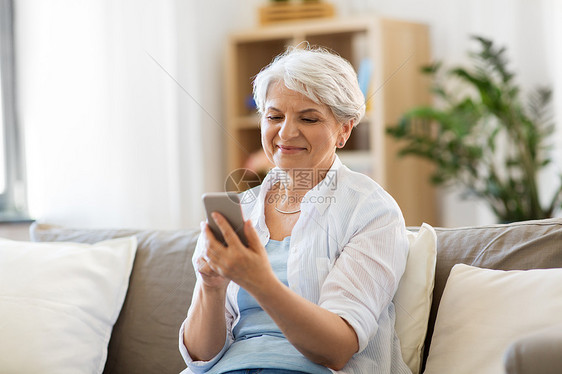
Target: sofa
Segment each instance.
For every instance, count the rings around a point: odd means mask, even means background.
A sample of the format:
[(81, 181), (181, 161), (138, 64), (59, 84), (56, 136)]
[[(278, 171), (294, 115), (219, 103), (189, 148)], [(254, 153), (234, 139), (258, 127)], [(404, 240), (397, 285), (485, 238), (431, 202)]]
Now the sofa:
[[(95, 229), (81, 229), (34, 223), (30, 229), (32, 241), (93, 243), (113, 238), (135, 236), (138, 244), (127, 292), (122, 308), (112, 331), (104, 370), (104, 374), (153, 374), (178, 373), (186, 368), (178, 351), (178, 328), (184, 319), (191, 299), (196, 276), (190, 261), (200, 230), (159, 231), (155, 230)], [(438, 345), (448, 347), (457, 340), (454, 336), (456, 328), (435, 326), (449, 275), (456, 264), (470, 265), (471, 269), (491, 269), (503, 271), (562, 268), (562, 218), (551, 219), (473, 227), (451, 228), (435, 228), (437, 239), (437, 255), (433, 288), (422, 367), (427, 365), (439, 329), (441, 335), (451, 335), (451, 340), (446, 339)], [(512, 342), (503, 354), (503, 363), (508, 373), (562, 373), (562, 327), (540, 326), (540, 322), (528, 328), (528, 334)], [(484, 286), (470, 287), (462, 292), (470, 293), (497, 283), (504, 291), (506, 287), (499, 281), (488, 281), (484, 278)], [(465, 301), (464, 294), (458, 299), (451, 299), (449, 308), (454, 316), (460, 314), (453, 308)], [(491, 339), (484, 339), (487, 343), (500, 333), (487, 325)], [(469, 284), (472, 276), (457, 283), (457, 288)], [(516, 298), (529, 287), (514, 291), (511, 297)], [(530, 272), (514, 272), (514, 277), (524, 276)], [(494, 272), (491, 276), (507, 274), (511, 276), (512, 272)], [(540, 293), (541, 286), (534, 286), (533, 295)], [(447, 374), (462, 373), (464, 369), (460, 368)], [(541, 271), (538, 282), (542, 282), (545, 275)], [(479, 306), (478, 302), (471, 302), (468, 307)], [(553, 288), (545, 285), (545, 292)], [(491, 297), (489, 302), (495, 302), (496, 297)], [(451, 353), (444, 350), (445, 358)], [(434, 368), (428, 372), (440, 372)], [(459, 273), (468, 271), (463, 267)], [(414, 232), (419, 228), (408, 228)], [(562, 314), (558, 315), (562, 324)]]

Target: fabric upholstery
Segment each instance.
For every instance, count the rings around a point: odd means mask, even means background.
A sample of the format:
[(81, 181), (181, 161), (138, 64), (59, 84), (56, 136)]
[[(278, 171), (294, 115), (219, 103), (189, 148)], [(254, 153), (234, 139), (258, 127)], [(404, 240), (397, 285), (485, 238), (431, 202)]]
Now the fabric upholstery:
[(409, 251), (406, 268), (393, 300), (396, 307), (396, 314), (395, 329), (400, 341), (402, 356), (413, 374), (419, 374), (423, 355), (423, 347), (427, 330), (427, 325), (431, 304), (435, 274), (436, 252), (436, 234), (432, 227), (424, 223), (416, 233), (408, 231)]
[(131, 275), (129, 289), (122, 310), (114, 327), (109, 346), (107, 362), (104, 370), (104, 374), (159, 373), (178, 373), (186, 367), (177, 349), (177, 333), (191, 301), (192, 292), (195, 282), (195, 275), (192, 267), (191, 260), (199, 230), (171, 231), (141, 230), (105, 230), (75, 229), (37, 224), (33, 224), (30, 230), (30, 235), (33, 241), (68, 241), (86, 243), (93, 243), (116, 237), (137, 236), (138, 248)]
[[(177, 333), (191, 300), (192, 290), (195, 280), (191, 260), (199, 230), (171, 231), (139, 230), (104, 230), (74, 229), (35, 224), (30, 230), (31, 238), (38, 241), (70, 241), (92, 243), (111, 238), (136, 235), (138, 240), (138, 249), (130, 282), (129, 291), (109, 345), (108, 360), (104, 373), (179, 373), (185, 366), (177, 349)], [(499, 225), (459, 228), (435, 228), (437, 236), (437, 256), (435, 286), (425, 347), (424, 361), (428, 353), (438, 307), (450, 270), (457, 262), (484, 268), (507, 270), (562, 267), (562, 218)]]
[(562, 324), (533, 332), (513, 343), (507, 350), (504, 356), (504, 360), (505, 370), (507, 374), (558, 374), (562, 373), (562, 334)]
[(452, 267), (458, 263), (484, 268), (503, 270), (525, 270), (539, 268), (553, 268), (562, 267), (562, 217), (553, 219), (519, 222), (514, 223), (460, 228), (435, 228), (437, 236), (437, 258), (434, 291), (425, 347), (425, 360), (428, 354), (438, 308), (448, 276)]
[(114, 325), (122, 308), (126, 295), (137, 246), (135, 236), (99, 242), (93, 245), (81, 243), (36, 243), (0, 239), (0, 373), (84, 374), (101, 374), (105, 367), (108, 345)]
[(452, 269), (442, 296), (424, 374), (441, 374), (445, 373), (466, 374), (492, 374), (503, 373), (503, 356), (507, 348), (514, 342), (531, 332), (558, 325), (562, 314), (562, 268), (548, 269), (513, 270), (508, 271), (480, 268), (458, 263)]

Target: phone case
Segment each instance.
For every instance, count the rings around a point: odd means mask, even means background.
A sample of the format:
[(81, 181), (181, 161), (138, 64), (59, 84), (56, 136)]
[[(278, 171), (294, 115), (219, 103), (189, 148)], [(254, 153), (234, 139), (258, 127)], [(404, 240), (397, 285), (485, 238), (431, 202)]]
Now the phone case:
[(244, 232), (244, 220), (239, 198), (238, 194), (230, 192), (222, 192), (220, 193), (207, 193), (203, 195), (203, 202), (205, 206), (207, 219), (211, 230), (217, 239), (223, 243), (223, 245), (227, 245), (218, 226), (210, 214), (213, 212), (217, 212), (223, 215), (237, 234), (243, 244), (247, 246), (248, 242)]

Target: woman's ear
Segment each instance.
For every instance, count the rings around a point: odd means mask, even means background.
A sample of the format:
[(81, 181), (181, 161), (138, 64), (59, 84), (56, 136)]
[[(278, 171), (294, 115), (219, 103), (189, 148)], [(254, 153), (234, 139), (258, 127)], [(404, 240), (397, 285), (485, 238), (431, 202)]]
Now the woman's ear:
[(338, 144), (342, 142), (345, 144), (349, 138), (354, 124), (353, 120), (348, 121), (348, 122), (343, 124), (340, 131), (340, 136), (338, 137), (342, 140), (338, 140)]

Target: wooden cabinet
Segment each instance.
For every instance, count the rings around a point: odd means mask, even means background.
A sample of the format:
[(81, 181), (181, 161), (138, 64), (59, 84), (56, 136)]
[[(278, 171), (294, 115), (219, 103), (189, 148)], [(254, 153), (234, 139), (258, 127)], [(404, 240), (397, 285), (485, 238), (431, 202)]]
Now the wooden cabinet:
[(354, 129), (348, 143), (338, 154), (344, 163), (351, 168), (369, 175), (393, 195), (401, 207), (408, 225), (419, 225), (423, 222), (437, 224), (435, 193), (428, 181), (430, 167), (419, 160), (410, 158), (400, 159), (396, 157), (397, 143), (385, 134), (385, 126), (396, 123), (401, 114), (412, 106), (429, 103), (428, 82), (419, 72), (421, 66), (430, 62), (429, 34), (427, 26), (415, 23), (372, 17), (365, 18), (338, 19), (295, 22), (241, 31), (230, 35), (226, 60), (226, 81), (225, 94), (227, 131), (225, 135), (227, 147), (227, 166), (229, 172), (245, 166), (247, 160), (261, 150), (259, 122), (252, 99), (252, 78), (277, 55), (284, 51), (287, 46), (307, 42), (311, 45), (329, 48), (351, 62), (357, 71), (370, 71), (370, 74), (361, 75), (360, 81), (368, 82), (366, 118)]

